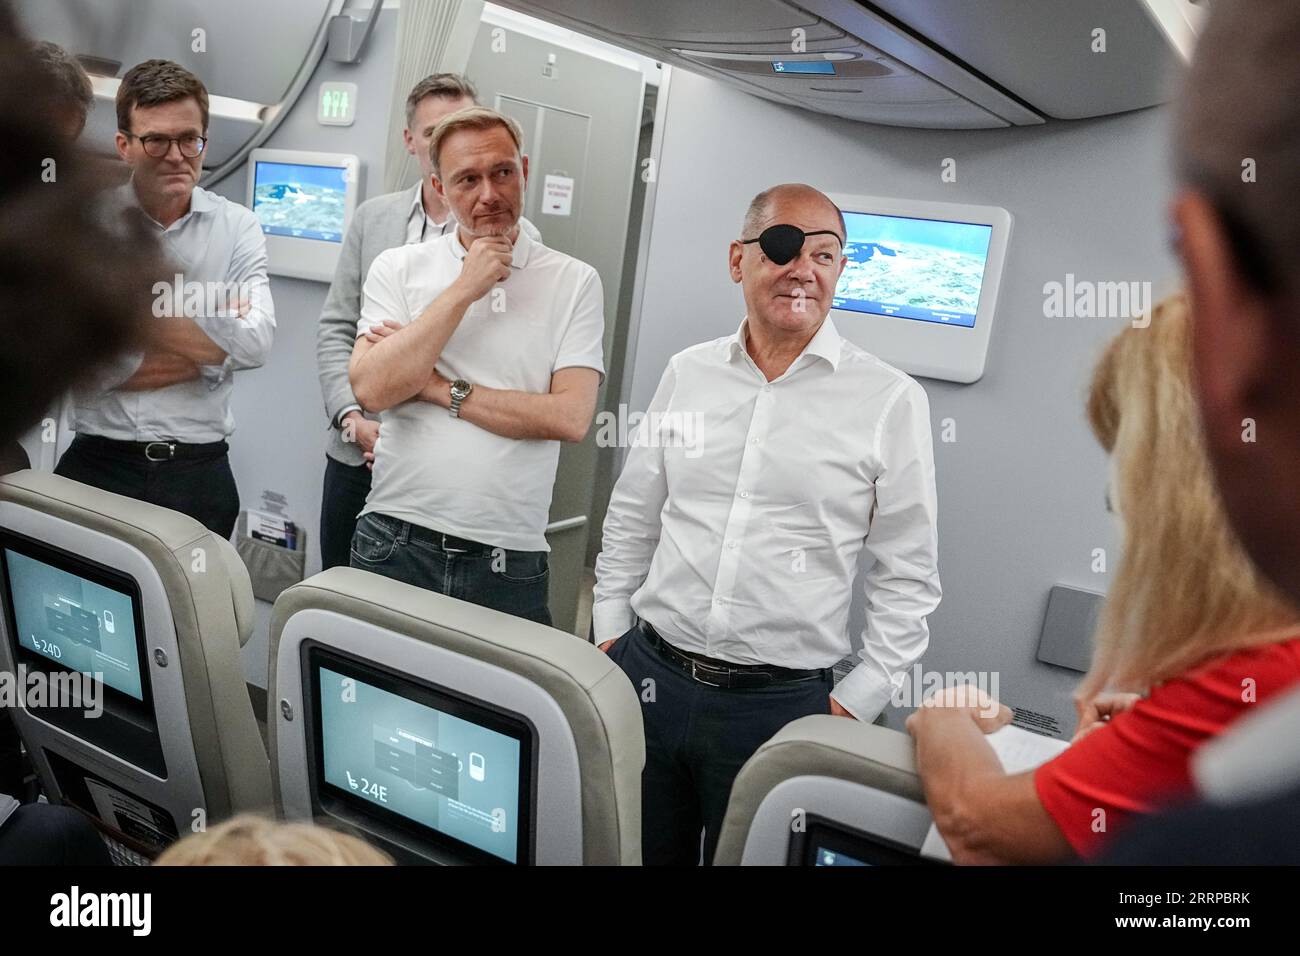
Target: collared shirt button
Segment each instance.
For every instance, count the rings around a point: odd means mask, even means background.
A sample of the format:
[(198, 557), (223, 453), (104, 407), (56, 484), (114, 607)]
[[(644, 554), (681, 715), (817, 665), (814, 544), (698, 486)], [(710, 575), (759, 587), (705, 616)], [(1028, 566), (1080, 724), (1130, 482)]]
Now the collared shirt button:
[(749, 493), (746, 491), (741, 491), (738, 496), (745, 500), (749, 497)]
[(756, 445), (760, 443), (761, 439), (758, 437), (752, 437), (751, 440), (751, 444)]

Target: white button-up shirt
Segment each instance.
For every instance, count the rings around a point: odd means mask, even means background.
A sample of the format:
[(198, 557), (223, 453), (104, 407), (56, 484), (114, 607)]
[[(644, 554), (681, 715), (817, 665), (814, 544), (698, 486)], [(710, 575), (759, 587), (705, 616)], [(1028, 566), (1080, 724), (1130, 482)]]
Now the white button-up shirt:
[(596, 571), (594, 622), (597, 642), (620, 636), (641, 617), (677, 648), (738, 664), (768, 664), (799, 669), (828, 668), (851, 653), (848, 620), (852, 588), (863, 547), (874, 560), (865, 574), (867, 616), (859, 662), (832, 691), (837, 701), (862, 721), (874, 720), (928, 644), (927, 617), (941, 597), (937, 566), (937, 507), (928, 398), (915, 380), (841, 338), (829, 317), (783, 375), (769, 383), (745, 349), (746, 323), (735, 334), (687, 349), (673, 356), (636, 434), (609, 504)]
[[(133, 353), (118, 361), (92, 385), (74, 392), (74, 429), (80, 433), (127, 441), (174, 440), (193, 444), (224, 440), (235, 430), (230, 401), (233, 388), (232, 371), (262, 366), (270, 351), (276, 326), (268, 279), (266, 244), (259, 221), (250, 210), (197, 186), (193, 190), (189, 212), (166, 228), (148, 219), (156, 228), (169, 271), (154, 287), (156, 314), (190, 317), (229, 357), (220, 365), (202, 367), (199, 379), (151, 390), (124, 390), (117, 387), (139, 369), (144, 353)], [(138, 204), (132, 183), (127, 183), (112, 200), (117, 210)], [(238, 310), (241, 298), (248, 302), (247, 314), (241, 317)]]
[[(559, 454), (559, 441), (511, 439), (494, 434), (431, 403), (412, 398), (383, 412), (375, 454), (372, 488), (362, 515), (375, 512), (507, 550), (548, 551), (545, 534)], [(553, 372), (566, 367), (589, 367), (603, 374), (603, 292), (598, 274), (592, 266), (538, 243), (522, 228), (513, 247), (510, 276), (469, 307), (444, 347), (435, 369), (449, 380), (464, 379), (476, 385), (541, 394), (549, 393)], [(456, 229), (433, 241), (386, 250), (374, 260), (364, 287), (358, 335), (390, 319), (409, 325), (460, 275), (466, 253)]]

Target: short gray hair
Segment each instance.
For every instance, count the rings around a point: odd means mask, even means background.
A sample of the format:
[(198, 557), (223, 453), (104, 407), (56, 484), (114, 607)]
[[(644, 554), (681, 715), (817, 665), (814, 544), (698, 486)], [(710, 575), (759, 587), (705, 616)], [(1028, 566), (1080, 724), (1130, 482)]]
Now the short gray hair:
[(802, 191), (811, 192), (821, 196), (836, 213), (840, 224), (841, 238), (847, 241), (847, 230), (843, 214), (835, 203), (817, 189), (806, 184), (794, 183), (787, 183), (771, 187), (759, 193), (751, 200), (742, 223), (742, 238), (755, 238), (759, 230), (759, 224), (770, 215), (771, 206), (778, 194), (784, 191)]
[(405, 110), (407, 129), (413, 122), (416, 108), (421, 101), (429, 97), (443, 98), (453, 100), (467, 98), (477, 105), (477, 90), (469, 80), (457, 73), (436, 73), (428, 76), (418, 82), (411, 90), (406, 100)]

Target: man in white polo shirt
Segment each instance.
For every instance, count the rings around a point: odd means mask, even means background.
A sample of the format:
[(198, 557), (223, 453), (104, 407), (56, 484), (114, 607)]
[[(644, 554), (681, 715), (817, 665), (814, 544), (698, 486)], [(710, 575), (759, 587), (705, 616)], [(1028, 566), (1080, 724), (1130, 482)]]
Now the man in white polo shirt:
[(477, 107), (452, 114), (439, 124), (430, 141), (435, 188), (456, 216), (457, 229), (433, 241), (386, 250), (376, 258), (366, 281), (350, 378), (354, 394), (366, 412), (382, 412), (382, 428), (374, 452), (373, 486), (353, 539), (351, 565), (533, 620), (549, 624), (546, 526), (561, 441), (580, 442), (590, 427), (603, 370), (603, 295), (599, 277), (591, 266), (543, 245), (518, 228), (528, 168), (518, 123), (492, 110)]

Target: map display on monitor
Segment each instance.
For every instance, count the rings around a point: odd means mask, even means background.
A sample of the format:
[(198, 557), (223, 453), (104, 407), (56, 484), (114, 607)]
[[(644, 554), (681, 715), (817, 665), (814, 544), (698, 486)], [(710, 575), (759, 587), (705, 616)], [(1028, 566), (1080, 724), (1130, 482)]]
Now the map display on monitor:
[(848, 261), (837, 287), (832, 307), (849, 311), (967, 327), (975, 325), (993, 230), (990, 225), (843, 211), (848, 232), (845, 253)]
[(257, 216), (265, 234), (341, 243), (345, 227), (347, 184), (347, 168), (339, 166), (324, 166), (258, 161), (256, 167), (252, 209)]

